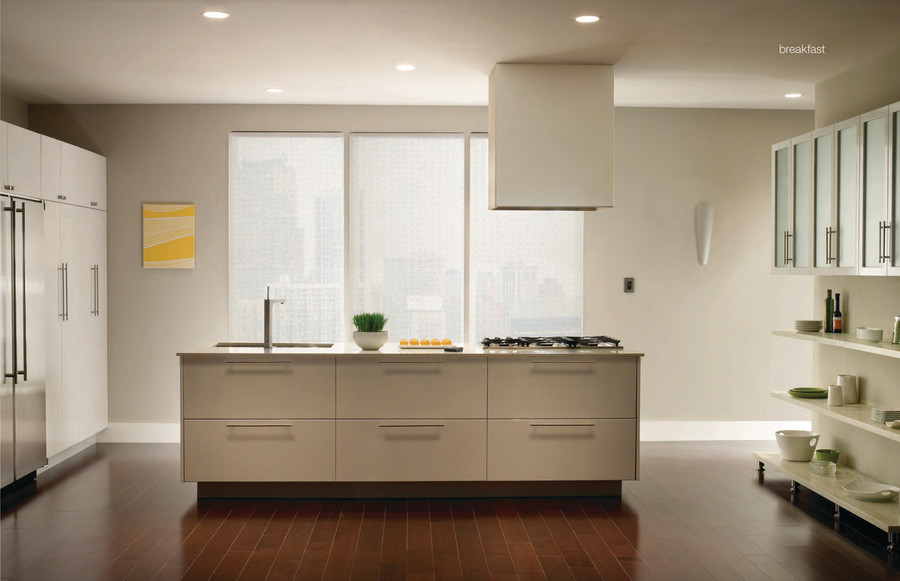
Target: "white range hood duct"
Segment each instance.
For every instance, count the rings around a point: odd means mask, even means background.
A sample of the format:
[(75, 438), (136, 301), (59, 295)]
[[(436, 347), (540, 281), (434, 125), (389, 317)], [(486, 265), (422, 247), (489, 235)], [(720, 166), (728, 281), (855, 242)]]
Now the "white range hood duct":
[(509, 64), (497, 63), (491, 73), (489, 83), (489, 136), (490, 208), (525, 210), (591, 210), (613, 206), (614, 190), (614, 67), (605, 65), (546, 64)]

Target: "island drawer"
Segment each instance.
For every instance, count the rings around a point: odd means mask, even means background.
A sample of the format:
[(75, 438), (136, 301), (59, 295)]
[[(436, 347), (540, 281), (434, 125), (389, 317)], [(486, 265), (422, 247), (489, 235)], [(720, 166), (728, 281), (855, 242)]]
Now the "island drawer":
[(492, 358), (488, 360), (489, 418), (637, 418), (638, 359), (634, 357), (582, 357), (563, 355), (527, 356), (511, 358)]
[(625, 480), (636, 479), (636, 420), (580, 419), (576, 420), (488, 420), (488, 480), (498, 481)]
[(337, 481), (484, 481), (486, 477), (486, 421), (482, 420), (451, 420), (405, 421), (381, 420), (337, 420)]
[(191, 482), (279, 482), (304, 481), (333, 481), (335, 477), (335, 420), (184, 420), (183, 425), (183, 480)]
[(487, 371), (485, 359), (451, 359), (432, 357), (425, 355), (409, 355), (398, 357), (370, 357), (338, 361), (336, 375), (336, 401), (337, 417), (345, 419), (415, 418), (485, 418), (487, 406)]
[(301, 360), (280, 358), (273, 356), (261, 356), (256, 358), (210, 359), (182, 360), (183, 418), (245, 418), (249, 419), (272, 418), (334, 418), (335, 359), (324, 357), (311, 357)]

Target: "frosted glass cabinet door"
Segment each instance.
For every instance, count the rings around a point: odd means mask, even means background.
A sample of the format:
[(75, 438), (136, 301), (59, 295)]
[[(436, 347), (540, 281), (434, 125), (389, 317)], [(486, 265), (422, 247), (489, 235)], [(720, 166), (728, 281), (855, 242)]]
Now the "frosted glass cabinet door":
[(790, 141), (786, 141), (772, 146), (773, 196), (773, 210), (774, 218), (773, 241), (773, 273), (790, 273), (788, 257), (789, 246), (787, 242), (791, 227), (790, 172), (790, 154), (791, 150)]
[(834, 263), (833, 254), (835, 246), (831, 243), (834, 236), (834, 162), (834, 142), (833, 127), (829, 127), (814, 132), (812, 137), (813, 169), (813, 201), (814, 205), (813, 214), (814, 222), (813, 246), (814, 268), (816, 274), (828, 274), (832, 272)]
[(792, 140), (793, 160), (793, 203), (792, 207), (793, 215), (793, 235), (788, 238), (793, 247), (789, 251), (790, 264), (792, 273), (808, 273), (812, 263), (812, 172), (811, 139), (809, 134)]
[(890, 229), (886, 234), (890, 250), (889, 255), (888, 274), (892, 276), (900, 276), (900, 232), (897, 231), (900, 227), (900, 102), (890, 106), (891, 133), (890, 138), (891, 164), (889, 206), (890, 214)]
[(887, 184), (888, 152), (888, 107), (861, 116), (862, 161), (861, 214), (861, 257), (860, 274), (871, 275), (884, 275), (886, 270), (886, 229), (889, 233)]
[(859, 118), (852, 119), (835, 125), (836, 148), (835, 149), (837, 174), (835, 180), (836, 189), (835, 194), (836, 234), (833, 233), (831, 242), (834, 248), (832, 256), (836, 259), (834, 275), (852, 275), (858, 272), (859, 227), (858, 223), (859, 177), (860, 150), (859, 145)]

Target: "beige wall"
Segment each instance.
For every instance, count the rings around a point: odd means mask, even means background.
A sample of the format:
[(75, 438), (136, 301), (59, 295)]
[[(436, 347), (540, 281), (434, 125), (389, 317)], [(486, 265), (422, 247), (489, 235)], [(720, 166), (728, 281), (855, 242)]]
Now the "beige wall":
[(900, 47), (897, 48), (866, 63), (817, 84), (815, 89), (816, 127), (824, 127), (890, 104), (900, 101)]
[(0, 120), (22, 127), (28, 128), (28, 104), (12, 96), (7, 93), (0, 93)]
[[(644, 419), (665, 421), (794, 419), (803, 416), (792, 409), (772, 410), (768, 391), (810, 381), (811, 349), (781, 342), (771, 336), (771, 328), (784, 328), (795, 318), (808, 316), (811, 278), (772, 277), (768, 268), (770, 220), (769, 144), (812, 128), (812, 112), (630, 109), (617, 111), (617, 208), (586, 215), (585, 298), (586, 332), (605, 332), (621, 337), (629, 347), (644, 350), (642, 411)], [(227, 336), (227, 137), (230, 130), (482, 131), (487, 129), (486, 108), (263, 106), (43, 106), (30, 108), (32, 129), (107, 155), (109, 171), (110, 418), (112, 422), (176, 422), (179, 416), (177, 350)], [(140, 202), (163, 200), (194, 201), (197, 205), (196, 269), (192, 271), (143, 271), (140, 263)], [(697, 266), (693, 229), (693, 205), (705, 198), (716, 203), (716, 222), (709, 267)], [(636, 294), (626, 296), (621, 292), (622, 276), (636, 276)]]
[[(863, 65), (818, 84), (816, 88), (816, 124), (823, 126), (900, 101), (900, 47)], [(852, 334), (859, 325), (883, 328), (889, 335), (894, 316), (900, 314), (900, 278), (862, 277), (815, 277), (814, 308), (821, 311), (827, 288), (841, 293), (845, 329)], [(900, 404), (900, 360), (818, 345), (815, 351), (815, 385), (825, 386), (836, 381), (836, 374), (853, 374), (859, 377), (862, 401), (869, 404), (897, 409)], [(842, 451), (842, 460), (862, 471), (894, 485), (900, 485), (900, 463), (896, 462), (900, 448), (898, 444), (826, 418), (815, 422), (816, 428), (822, 433), (821, 446), (831, 446)]]

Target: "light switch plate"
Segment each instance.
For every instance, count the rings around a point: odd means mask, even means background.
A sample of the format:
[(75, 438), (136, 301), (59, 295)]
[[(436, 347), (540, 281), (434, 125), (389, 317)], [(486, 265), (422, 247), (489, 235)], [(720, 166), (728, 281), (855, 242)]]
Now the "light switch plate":
[(624, 280), (624, 293), (634, 293), (634, 278), (630, 277), (626, 277)]

